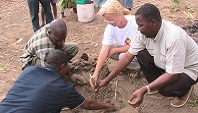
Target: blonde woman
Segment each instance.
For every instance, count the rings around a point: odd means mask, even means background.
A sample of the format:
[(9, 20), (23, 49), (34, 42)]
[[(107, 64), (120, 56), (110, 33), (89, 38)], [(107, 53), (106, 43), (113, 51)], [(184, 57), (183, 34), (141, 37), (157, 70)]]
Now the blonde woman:
[[(133, 1), (135, 0), (118, 0), (121, 5), (126, 8), (130, 10), (131, 10), (131, 9), (133, 6)], [(106, 0), (94, 0), (97, 6), (100, 7), (102, 7), (100, 6), (106, 2), (104, 1), (108, 1)]]
[[(117, 60), (123, 56), (127, 51), (128, 50), (130, 45), (130, 41), (133, 40), (138, 33), (138, 27), (135, 20), (135, 16), (131, 14), (130, 10), (129, 10), (125, 8), (116, 0), (107, 0), (101, 7), (98, 13), (98, 15), (104, 18), (104, 19), (108, 24), (105, 29), (104, 34), (104, 36), (102, 42), (102, 47), (100, 53), (98, 57), (96, 68), (94, 73), (93, 76), (94, 81), (98, 81), (99, 76), (99, 72), (103, 65), (106, 59), (110, 57)], [(139, 68), (140, 67), (138, 63), (139, 62), (131, 62), (130, 66), (127, 66), (133, 69), (135, 68)], [(94, 88), (96, 84), (94, 82), (94, 84), (90, 81), (92, 88)]]

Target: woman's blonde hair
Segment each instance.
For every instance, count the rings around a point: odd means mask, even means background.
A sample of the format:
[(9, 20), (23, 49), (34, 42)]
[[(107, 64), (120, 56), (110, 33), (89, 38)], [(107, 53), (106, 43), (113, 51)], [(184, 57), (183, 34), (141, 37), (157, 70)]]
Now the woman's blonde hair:
[(107, 0), (101, 7), (98, 13), (97, 14), (98, 16), (102, 16), (107, 13), (117, 14), (118, 15), (122, 13), (122, 14), (127, 15), (131, 14), (131, 11), (125, 8), (116, 0)]

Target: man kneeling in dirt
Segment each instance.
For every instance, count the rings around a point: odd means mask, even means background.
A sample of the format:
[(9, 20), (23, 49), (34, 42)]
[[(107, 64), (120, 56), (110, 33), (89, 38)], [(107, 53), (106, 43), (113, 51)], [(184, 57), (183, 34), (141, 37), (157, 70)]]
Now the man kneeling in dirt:
[[(67, 28), (65, 22), (61, 19), (56, 19), (51, 22), (51, 23), (46, 25), (40, 29), (32, 36), (28, 42), (25, 47), (25, 52), (21, 57), (20, 55), (20, 60), (22, 63), (22, 69), (26, 68), (28, 66), (44, 66), (44, 62), (46, 59), (46, 53), (47, 53), (51, 50), (53, 50), (58, 49), (63, 51), (67, 54), (68, 58), (68, 61), (72, 59), (78, 52), (78, 48), (77, 44), (73, 43), (65, 43), (65, 41), (67, 33)], [(76, 82), (76, 78), (73, 76), (68, 76), (74, 81), (72, 82)]]
[(46, 65), (45, 67), (37, 66), (30, 66), (24, 69), (20, 76), (19, 77), (15, 82), (13, 86), (10, 90), (5, 98), (0, 105), (0, 113), (11, 113), (9, 112), (16, 113), (52, 113), (50, 112), (56, 113), (60, 113), (63, 107), (67, 107), (73, 111), (75, 111), (80, 107), (90, 110), (98, 110), (100, 109), (115, 110), (115, 106), (112, 104), (107, 104), (95, 102), (91, 100), (87, 100), (77, 92), (73, 84), (69, 83), (66, 83), (63, 78), (63, 77), (68, 70), (69, 72), (68, 60), (67, 56), (63, 51), (59, 50), (54, 50), (50, 51), (46, 59)]
[(128, 51), (124, 57), (118, 61), (114, 68), (111, 72), (105, 79), (100, 81), (98, 88), (106, 85), (126, 67), (131, 61), (136, 56), (143, 72), (149, 84), (135, 91), (132, 95), (129, 101), (129, 104), (134, 107), (138, 106), (143, 102), (144, 94), (149, 93), (153, 90), (158, 90), (161, 95), (171, 97), (176, 97), (171, 101), (171, 105), (175, 107), (180, 107), (184, 105), (187, 101), (192, 91), (193, 86), (198, 80), (198, 47), (194, 40), (187, 34), (184, 30), (168, 21), (162, 20), (159, 9), (155, 5), (146, 3), (137, 10), (135, 14), (136, 22), (141, 33), (133, 40), (131, 45)]

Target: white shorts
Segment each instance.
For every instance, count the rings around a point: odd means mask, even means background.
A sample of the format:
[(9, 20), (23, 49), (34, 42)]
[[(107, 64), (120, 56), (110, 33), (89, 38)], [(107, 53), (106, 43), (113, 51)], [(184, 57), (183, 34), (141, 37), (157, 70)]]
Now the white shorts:
[[(134, 58), (131, 62), (127, 67), (129, 69), (135, 70), (140, 69), (140, 66), (136, 57), (134, 57)], [(127, 53), (115, 53), (117, 54), (113, 54), (110, 58), (114, 60), (118, 60), (122, 58), (120, 57), (122, 57)], [(121, 47), (119, 46), (118, 45), (114, 40), (114, 44), (112, 45), (110, 45), (111, 50), (113, 48)]]

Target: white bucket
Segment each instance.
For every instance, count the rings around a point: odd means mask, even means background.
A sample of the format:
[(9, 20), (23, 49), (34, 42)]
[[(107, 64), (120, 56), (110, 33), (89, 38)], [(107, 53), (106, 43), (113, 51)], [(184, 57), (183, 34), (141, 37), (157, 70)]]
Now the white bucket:
[(94, 3), (90, 3), (92, 4), (77, 4), (77, 11), (78, 21), (81, 22), (89, 22), (93, 20), (94, 18)]

